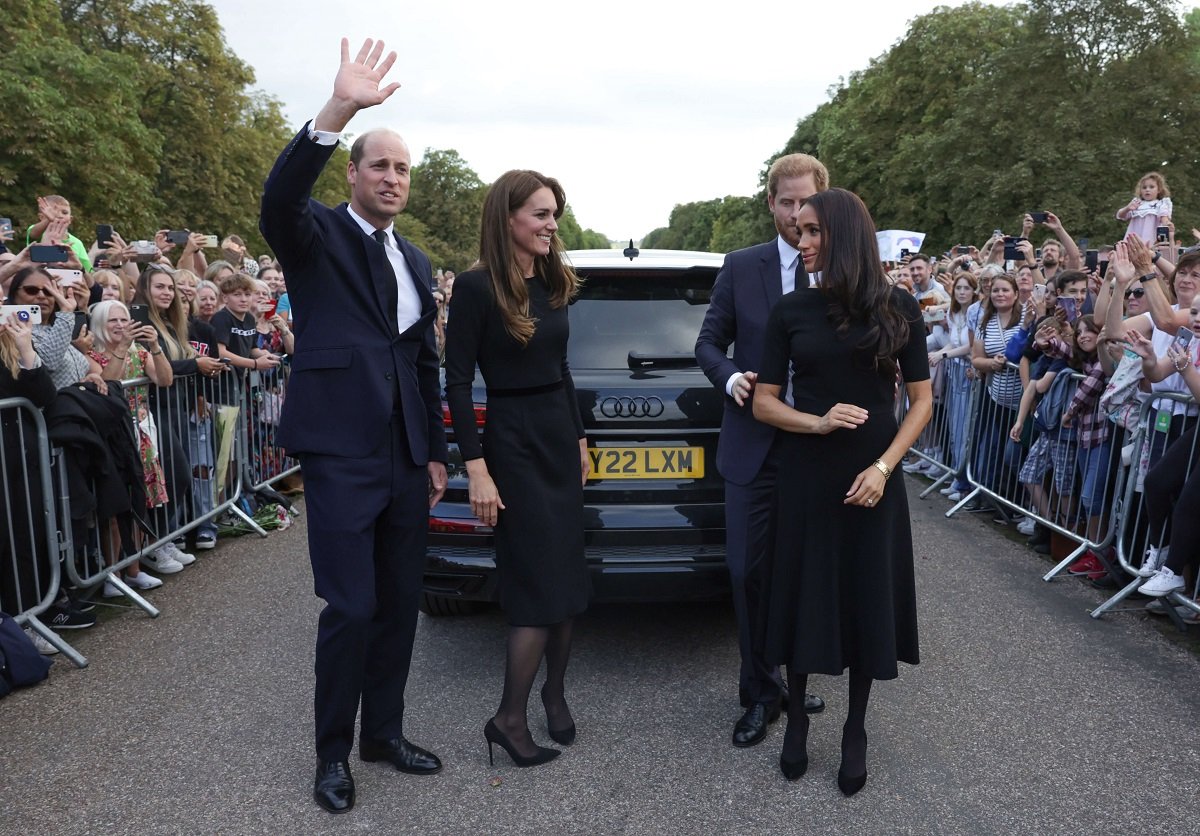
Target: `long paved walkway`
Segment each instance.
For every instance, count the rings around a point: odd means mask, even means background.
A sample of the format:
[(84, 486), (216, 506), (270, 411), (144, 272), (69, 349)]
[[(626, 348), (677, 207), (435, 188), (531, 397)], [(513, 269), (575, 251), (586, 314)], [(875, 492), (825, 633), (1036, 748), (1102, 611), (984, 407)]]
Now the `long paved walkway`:
[[(422, 619), (408, 695), (407, 732), (448, 764), (439, 776), (418, 779), (354, 759), (360, 804), (349, 816), (329, 817), (311, 802), (311, 644), (319, 602), (313, 597), (302, 523), (268, 538), (225, 542), (153, 595), (164, 613), (156, 622), (130, 611), (74, 638), (92, 662), (85, 671), (58, 661), (47, 683), (0, 701), (0, 832), (7, 834), (308, 833), (1045, 833), (1196, 832), (1200, 826), (1200, 663), (1134, 614), (1118, 614), (1097, 622), (1086, 616), (1100, 594), (1071, 580), (1043, 583), (1045, 564), (977, 519), (943, 520), (944, 502), (917, 500), (909, 482), (916, 531), (923, 663), (876, 687), (869, 719), (869, 783), (859, 797), (843, 799), (834, 784), (846, 698), (843, 679), (814, 676), (810, 686), (830, 703), (811, 728), (809, 774), (793, 785), (783, 780), (776, 765), (783, 731), (777, 724), (760, 747), (736, 751), (727, 740), (738, 711), (733, 680), (737, 657), (731, 612), (719, 605), (595, 607), (581, 622), (570, 677), (570, 699), (579, 725), (579, 741), (551, 766), (519, 771), (499, 751), (495, 768), (488, 765), (481, 729), (499, 694), (504, 624), (498, 612), (465, 619)], [(536, 736), (547, 743), (539, 712), (531, 711)]]

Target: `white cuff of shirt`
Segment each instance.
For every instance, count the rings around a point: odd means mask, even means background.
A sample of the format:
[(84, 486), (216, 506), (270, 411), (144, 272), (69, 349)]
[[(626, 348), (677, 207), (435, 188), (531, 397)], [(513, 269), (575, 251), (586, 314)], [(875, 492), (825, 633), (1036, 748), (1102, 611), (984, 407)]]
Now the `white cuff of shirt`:
[(340, 138), (340, 132), (323, 131), (317, 130), (311, 126), (315, 124), (315, 117), (308, 123), (310, 127), (308, 133), (309, 138), (320, 145), (336, 145)]
[(33, 365), (27, 366), (18, 354), (18, 366), (20, 370), (29, 371), (41, 367), (42, 363), (40, 356), (35, 354), (34, 362)]
[(733, 389), (735, 380), (742, 375), (742, 372), (737, 372), (729, 377), (725, 386), (725, 391), (728, 396), (733, 397)]

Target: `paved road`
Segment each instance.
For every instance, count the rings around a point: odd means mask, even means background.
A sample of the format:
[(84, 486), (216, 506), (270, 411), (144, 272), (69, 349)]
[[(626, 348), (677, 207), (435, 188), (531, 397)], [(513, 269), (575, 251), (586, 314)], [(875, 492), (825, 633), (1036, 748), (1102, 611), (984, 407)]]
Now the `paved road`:
[(830, 703), (811, 728), (809, 774), (793, 785), (783, 780), (776, 765), (783, 729), (775, 725), (764, 745), (737, 751), (727, 741), (736, 716), (734, 625), (727, 606), (598, 606), (582, 621), (570, 676), (571, 700), (580, 731), (577, 743), (549, 767), (519, 771), (502, 756), (489, 768), (481, 730), (500, 693), (504, 624), (498, 613), (463, 619), (421, 619), (405, 724), (410, 738), (438, 752), (448, 766), (438, 777), (417, 778), (353, 759), (360, 803), (349, 816), (329, 817), (311, 802), (311, 646), (320, 602), (313, 597), (302, 524), (263, 540), (228, 541), (152, 595), (164, 613), (156, 622), (130, 611), (74, 638), (92, 662), (85, 671), (58, 661), (48, 683), (0, 702), (0, 833), (13, 833), (736, 833), (1035, 833), (1196, 832), (1200, 818), (1200, 663), (1134, 614), (1088, 619), (1099, 593), (1073, 581), (1041, 582), (1045, 564), (977, 519), (942, 520), (943, 502), (914, 500), (914, 527), (921, 542), (918, 571), (923, 663), (875, 689), (869, 721), (869, 784), (859, 796), (844, 800), (834, 784), (846, 697), (843, 679), (814, 676), (811, 686)]

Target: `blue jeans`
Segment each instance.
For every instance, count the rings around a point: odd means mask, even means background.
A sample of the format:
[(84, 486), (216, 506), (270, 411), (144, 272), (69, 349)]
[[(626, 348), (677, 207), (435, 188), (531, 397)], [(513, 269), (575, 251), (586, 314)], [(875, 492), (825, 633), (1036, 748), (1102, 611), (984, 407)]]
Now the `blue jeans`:
[(950, 361), (943, 392), (946, 402), (945, 408), (950, 440), (949, 462), (957, 474), (952, 487), (960, 492), (970, 489), (966, 477), (966, 433), (969, 420), (971, 395), (973, 382), (966, 377), (967, 363)]
[(1000, 476), (1002, 468), (1016, 472), (1020, 468), (1022, 449), (1020, 444), (1012, 441), (1007, 434), (1017, 418), (1017, 411), (1000, 405), (988, 396), (984, 396), (984, 406), (976, 436), (975, 454), (973, 471), (979, 484), (1001, 494)]

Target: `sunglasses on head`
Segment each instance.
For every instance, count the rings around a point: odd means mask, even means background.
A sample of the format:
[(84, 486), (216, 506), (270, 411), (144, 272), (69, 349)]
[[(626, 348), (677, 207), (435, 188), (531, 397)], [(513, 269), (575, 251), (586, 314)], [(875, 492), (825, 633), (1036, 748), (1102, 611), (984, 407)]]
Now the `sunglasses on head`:
[(1124, 293), (1124, 296), (1127, 300), (1131, 297), (1138, 298), (1142, 298), (1146, 292), (1144, 288), (1127, 289)]

